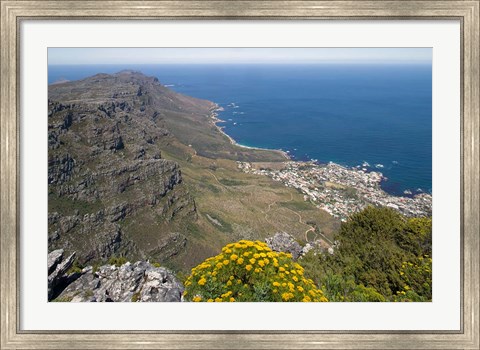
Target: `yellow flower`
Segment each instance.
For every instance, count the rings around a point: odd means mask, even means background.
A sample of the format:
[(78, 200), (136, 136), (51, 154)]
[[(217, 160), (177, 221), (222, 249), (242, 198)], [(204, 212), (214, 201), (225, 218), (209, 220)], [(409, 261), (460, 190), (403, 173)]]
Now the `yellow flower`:
[(311, 298), (307, 295), (302, 299), (302, 302), (311, 302)]
[(251, 253), (249, 252), (245, 252), (244, 251), (243, 256), (247, 258), (249, 257)]
[(256, 259), (259, 259), (260, 258), (260, 254), (256, 253), (252, 256)]
[(214, 302), (214, 300), (212, 299), (208, 299), (207, 302)]
[(252, 258), (248, 261), (252, 264), (255, 264), (256, 260), (255, 258)]
[(293, 276), (292, 279), (296, 282), (298, 282), (298, 280), (297, 276)]
[(227, 281), (226, 285), (229, 286), (233, 285), (231, 284), (233, 283), (229, 280), (230, 281)]
[(304, 288), (300, 286), (297, 286), (297, 290), (300, 292), (303, 292), (304, 290)]
[(230, 260), (234, 261), (237, 260), (238, 256), (236, 254), (232, 254), (230, 258)]
[(285, 272), (285, 268), (283, 267), (279, 267), (279, 271), (281, 272)]
[(255, 268), (254, 272), (257, 273), (263, 272), (262, 271), (262, 269), (260, 268)]
[(250, 271), (252, 269), (252, 265), (246, 265), (246, 267), (245, 267), (247, 271)]
[(268, 260), (270, 259), (264, 258), (264, 260), (263, 260), (266, 265), (268, 265), (270, 261)]
[(244, 260), (243, 258), (238, 258), (237, 261), (238, 266), (239, 265), (243, 264)]
[(235, 302), (235, 298), (232, 297), (231, 296), (229, 301), (231, 302)]
[(258, 263), (259, 266), (264, 267), (265, 265), (264, 261), (263, 260), (259, 260)]
[(192, 299), (194, 303), (195, 302), (199, 302), (203, 299), (202, 298), (201, 296), (196, 296)]
[(280, 286), (280, 283), (276, 281), (274, 283), (273, 281), (273, 286), (278, 287)]
[(198, 282), (198, 284), (202, 286), (206, 284), (206, 279), (205, 278), (201, 278)]
[(225, 266), (229, 264), (229, 260), (224, 260), (223, 262), (223, 266), (224, 264)]
[(222, 298), (217, 297), (216, 299), (215, 297), (215, 302), (222, 302), (223, 301)]

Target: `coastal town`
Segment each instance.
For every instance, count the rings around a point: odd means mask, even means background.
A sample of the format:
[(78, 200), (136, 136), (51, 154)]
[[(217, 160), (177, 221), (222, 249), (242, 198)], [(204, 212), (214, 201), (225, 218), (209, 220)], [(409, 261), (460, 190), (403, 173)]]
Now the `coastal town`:
[(331, 162), (327, 164), (318, 164), (314, 161), (305, 162), (295, 161), (288, 161), (279, 166), (272, 163), (259, 163), (237, 162), (238, 166), (243, 172), (268, 176), (290, 187), (296, 188), (304, 194), (304, 199), (313, 203), (319, 208), (344, 221), (352, 214), (360, 211), (369, 205), (393, 208), (404, 215), (410, 217), (420, 217), (431, 216), (432, 210), (432, 196), (427, 193), (420, 193), (413, 196), (392, 196), (381, 189), (380, 184), (384, 178), (381, 172), (369, 171), (364, 167), (348, 168)]

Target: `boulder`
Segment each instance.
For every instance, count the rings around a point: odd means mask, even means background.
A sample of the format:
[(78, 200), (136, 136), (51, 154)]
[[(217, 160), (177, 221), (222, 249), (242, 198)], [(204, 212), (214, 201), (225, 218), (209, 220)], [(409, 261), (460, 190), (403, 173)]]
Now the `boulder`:
[(287, 233), (283, 232), (278, 232), (273, 237), (269, 237), (264, 240), (267, 244), (273, 251), (289, 253), (291, 254), (294, 260), (298, 259), (301, 255), (302, 251), (302, 246), (296, 241), (294, 237)]

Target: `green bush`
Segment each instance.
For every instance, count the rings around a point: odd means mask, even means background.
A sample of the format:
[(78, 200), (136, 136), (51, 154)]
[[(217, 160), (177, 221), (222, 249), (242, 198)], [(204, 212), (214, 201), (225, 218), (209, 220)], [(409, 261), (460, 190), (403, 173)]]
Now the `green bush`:
[(304, 270), (299, 264), (294, 262), (290, 254), (273, 252), (265, 243), (242, 240), (236, 243), (229, 244), (222, 249), (222, 253), (205, 261), (193, 269), (185, 284), (184, 298), (189, 301), (231, 302), (238, 301), (258, 302), (275, 301), (328, 301), (321, 290), (317, 289), (312, 280), (308, 280), (303, 276)]
[(118, 267), (122, 266), (123, 265), (127, 262), (127, 259), (124, 257), (119, 257), (111, 256), (108, 261), (108, 264), (117, 266)]
[(348, 221), (342, 224), (334, 239), (337, 243), (334, 254), (317, 254), (310, 252), (300, 261), (305, 268), (305, 276), (314, 280), (317, 285), (321, 287), (327, 298), (331, 301), (424, 301), (431, 300), (431, 239), (432, 229), (431, 218), (407, 218), (392, 209), (369, 207), (364, 210), (351, 216)]

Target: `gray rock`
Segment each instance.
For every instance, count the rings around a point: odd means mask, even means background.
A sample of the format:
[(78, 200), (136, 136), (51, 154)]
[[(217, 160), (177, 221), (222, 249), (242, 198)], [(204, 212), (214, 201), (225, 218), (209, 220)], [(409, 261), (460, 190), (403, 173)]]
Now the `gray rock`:
[(48, 300), (51, 300), (55, 294), (57, 287), (60, 287), (63, 283), (71, 277), (65, 274), (72, 265), (75, 258), (75, 252), (68, 257), (63, 261), (63, 250), (57, 250), (50, 253), (47, 260), (48, 262)]
[(112, 265), (106, 265), (99, 267), (95, 273), (91, 267), (83, 269), (81, 276), (67, 287), (59, 296), (59, 300), (70, 300), (73, 302), (180, 302), (184, 288), (178, 279), (174, 276), (172, 272), (162, 267), (155, 267), (148, 262), (143, 261), (139, 261), (133, 264), (128, 262), (119, 267)]
[(47, 259), (48, 271), (48, 275), (49, 275), (53, 272), (54, 272), (58, 264), (62, 259), (63, 258), (64, 250), (62, 249), (58, 249), (49, 253)]
[(287, 233), (283, 232), (279, 233), (276, 233), (273, 237), (269, 237), (264, 240), (270, 248), (275, 251), (279, 252), (283, 252), (292, 254), (292, 258), (296, 260), (301, 256), (302, 251), (302, 247), (294, 238), (294, 237)]

